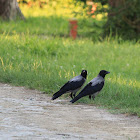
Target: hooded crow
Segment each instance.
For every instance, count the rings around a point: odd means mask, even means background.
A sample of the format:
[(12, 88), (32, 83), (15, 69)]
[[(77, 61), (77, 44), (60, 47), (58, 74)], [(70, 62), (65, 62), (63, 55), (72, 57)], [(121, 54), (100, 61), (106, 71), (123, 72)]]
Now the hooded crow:
[(70, 97), (71, 95), (72, 100), (74, 96), (75, 97), (76, 92), (82, 87), (86, 80), (87, 75), (87, 71), (86, 70), (82, 70), (81, 74), (75, 77), (70, 80), (60, 88), (60, 90), (54, 94), (53, 95), (52, 100), (54, 100), (64, 94), (64, 93), (71, 92)]
[(100, 92), (104, 85), (105, 79), (104, 79), (106, 74), (107, 74), (111, 73), (105, 70), (101, 70), (98, 75), (98, 76), (91, 80), (83, 89), (75, 98), (70, 101), (70, 102), (74, 103), (75, 102), (81, 98), (85, 96), (89, 95), (90, 100), (92, 95), (93, 99), (94, 99), (96, 95)]

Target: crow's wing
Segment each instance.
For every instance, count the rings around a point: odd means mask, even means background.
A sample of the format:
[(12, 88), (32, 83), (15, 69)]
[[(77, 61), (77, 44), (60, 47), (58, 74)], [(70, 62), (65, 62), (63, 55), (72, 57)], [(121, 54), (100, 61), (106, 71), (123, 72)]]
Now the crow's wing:
[(104, 85), (104, 81), (101, 82), (96, 84), (97, 85), (92, 86), (92, 82), (88, 83), (85, 87), (79, 94), (83, 95), (81, 96), (91, 95), (95, 93), (100, 91), (103, 87)]
[(74, 103), (75, 102), (81, 98), (85, 96), (94, 94), (94, 93), (98, 92), (102, 89), (104, 85), (104, 81), (101, 82), (94, 85), (93, 84), (92, 82), (88, 83), (84, 88), (75, 98), (70, 101), (70, 102)]
[(79, 88), (84, 84), (85, 80), (83, 77), (80, 81), (68, 81), (65, 85), (61, 87), (60, 91), (66, 91), (64, 92), (75, 90)]

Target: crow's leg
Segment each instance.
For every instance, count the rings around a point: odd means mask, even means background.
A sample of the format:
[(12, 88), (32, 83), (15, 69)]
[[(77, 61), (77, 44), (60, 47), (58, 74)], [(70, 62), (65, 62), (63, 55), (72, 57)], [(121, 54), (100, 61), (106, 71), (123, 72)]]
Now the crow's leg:
[(73, 98), (75, 98), (76, 94), (76, 92), (73, 93)]
[(89, 99), (91, 100), (91, 95), (89, 95)]
[(70, 96), (73, 100), (73, 92), (71, 92)]
[(94, 100), (95, 99), (95, 95), (92, 95), (92, 99)]

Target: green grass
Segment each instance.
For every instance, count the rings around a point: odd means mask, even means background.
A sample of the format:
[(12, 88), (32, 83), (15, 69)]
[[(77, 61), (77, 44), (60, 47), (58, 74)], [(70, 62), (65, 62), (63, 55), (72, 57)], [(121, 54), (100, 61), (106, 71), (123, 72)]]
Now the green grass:
[(2, 22), (1, 20), (1, 24), (0, 31), (2, 33), (7, 32), (11, 34), (14, 34), (15, 32), (21, 34), (19, 33), (24, 33), (22, 32), (33, 35), (35, 34), (38, 35), (64, 35), (64, 36), (68, 34), (68, 19), (66, 18), (55, 17), (51, 16), (52, 17), (30, 17), (25, 21), (21, 21), (17, 20), (16, 22), (14, 21), (10, 22)]
[[(19, 34), (23, 34), (21, 33), (33, 35), (48, 36), (52, 36), (69, 37), (69, 18), (63, 17), (53, 16), (45, 17), (41, 16), (39, 17), (30, 17), (25, 19), (27, 20), (23, 21), (18, 20), (15, 22), (16, 21), (6, 22), (0, 21), (0, 33), (3, 34), (7, 34), (12, 35), (16, 33)], [(78, 19), (78, 35), (79, 37), (92, 38), (94, 37), (94, 39), (98, 38), (98, 36), (101, 32), (101, 29), (97, 28), (96, 25), (103, 26), (101, 25), (105, 22), (103, 21), (98, 21), (94, 19), (90, 18), (85, 18), (87, 19), (82, 18), (84, 19)]]
[(69, 38), (59, 37), (49, 37), (45, 38), (37, 35), (32, 36), (27, 33), (17, 34), (19, 33), (13, 33), (13, 35), (3, 34), (0, 35), (0, 82), (10, 83), (16, 85), (20, 85), (35, 89), (38, 89), (47, 93), (52, 94), (58, 90), (66, 81), (76, 75), (80, 74), (82, 69), (88, 69), (88, 77), (87, 82), (88, 82), (97, 75), (102, 68), (111, 72), (110, 74), (106, 76), (106, 81), (105, 86), (101, 93), (98, 95), (94, 101), (91, 101), (86, 97), (80, 100), (79, 102), (100, 105), (100, 106), (108, 108), (117, 112), (136, 114), (140, 117), (140, 75), (139, 77), (140, 70), (139, 57), (140, 51), (138, 43), (130, 42), (123, 42), (118, 43), (118, 41), (114, 39), (110, 40), (106, 40), (103, 42), (94, 42), (90, 39), (80, 38), (74, 41)]

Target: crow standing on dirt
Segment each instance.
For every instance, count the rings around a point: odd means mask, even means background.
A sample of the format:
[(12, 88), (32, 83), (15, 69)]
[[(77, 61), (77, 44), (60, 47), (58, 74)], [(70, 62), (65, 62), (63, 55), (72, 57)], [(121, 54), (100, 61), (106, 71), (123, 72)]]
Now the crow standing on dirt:
[(71, 92), (70, 97), (71, 95), (72, 100), (74, 96), (75, 97), (77, 91), (82, 87), (86, 80), (87, 75), (87, 71), (86, 70), (82, 70), (81, 74), (75, 77), (70, 80), (65, 84), (63, 84), (65, 85), (61, 87), (59, 91), (54, 94), (53, 95), (52, 100), (54, 100), (64, 94), (64, 93)]
[(70, 102), (74, 103), (75, 102), (81, 98), (85, 96), (89, 95), (90, 100), (92, 95), (93, 100), (94, 99), (96, 95), (100, 92), (104, 85), (105, 79), (104, 79), (106, 74), (107, 74), (111, 73), (105, 70), (101, 70), (98, 75), (98, 76), (91, 80), (84, 88), (75, 98), (70, 101)]

